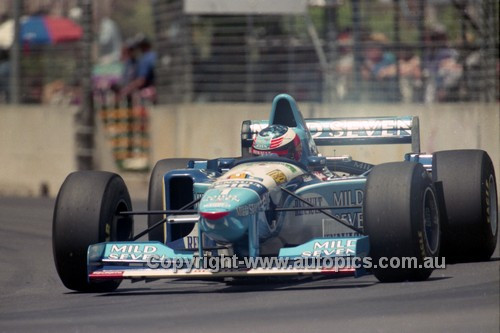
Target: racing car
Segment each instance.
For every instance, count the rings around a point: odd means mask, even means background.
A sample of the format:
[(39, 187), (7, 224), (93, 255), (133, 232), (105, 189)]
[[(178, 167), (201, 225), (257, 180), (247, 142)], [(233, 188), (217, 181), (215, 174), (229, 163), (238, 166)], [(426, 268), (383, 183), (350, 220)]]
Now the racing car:
[[(123, 279), (150, 281), (163, 278), (210, 279), (222, 280), (277, 276), (336, 276), (372, 274), (381, 282), (427, 280), (434, 268), (423, 264), (427, 259), (442, 256), (456, 260), (488, 260), (495, 249), (498, 231), (498, 204), (495, 174), (491, 158), (483, 150), (450, 150), (428, 154), (420, 152), (419, 117), (334, 118), (304, 119), (294, 99), (285, 93), (273, 99), (269, 120), (243, 120), (241, 132), (242, 157), (212, 159), (190, 158), (165, 159), (157, 162), (151, 173), (147, 211), (134, 211), (126, 185), (118, 174), (100, 171), (80, 171), (69, 174), (58, 193), (53, 216), (53, 253), (57, 271), (64, 285), (71, 290), (87, 292), (107, 292), (115, 290)], [(355, 160), (348, 156), (321, 156), (317, 146), (388, 144), (411, 144), (411, 150), (402, 161), (375, 165)], [(277, 258), (287, 262), (284, 266), (245, 267), (238, 261), (232, 266), (216, 270), (206, 265), (207, 261), (226, 256), (245, 258)], [(393, 257), (415, 258), (417, 265), (410, 267), (355, 266), (352, 260), (340, 267), (325, 264), (337, 259), (370, 258), (374, 262)], [(133, 216), (148, 215), (148, 227), (134, 236)], [(294, 265), (300, 260), (315, 263), (307, 267)]]

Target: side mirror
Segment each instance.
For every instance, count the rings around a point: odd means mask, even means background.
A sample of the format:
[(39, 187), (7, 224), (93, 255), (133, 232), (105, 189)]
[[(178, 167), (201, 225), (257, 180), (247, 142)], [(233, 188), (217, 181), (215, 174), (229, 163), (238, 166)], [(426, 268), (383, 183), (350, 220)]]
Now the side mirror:
[(327, 165), (327, 161), (326, 157), (322, 156), (309, 156), (308, 159), (308, 169), (311, 171), (319, 171), (323, 169)]

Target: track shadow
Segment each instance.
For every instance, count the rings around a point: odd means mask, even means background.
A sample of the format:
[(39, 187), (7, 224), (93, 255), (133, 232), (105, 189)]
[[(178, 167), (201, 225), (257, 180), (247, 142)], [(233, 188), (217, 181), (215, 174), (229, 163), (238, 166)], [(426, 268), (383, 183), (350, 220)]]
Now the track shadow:
[[(241, 281), (229, 283), (221, 282), (196, 281), (176, 280), (167, 282), (170, 288), (166, 289), (161, 287), (149, 288), (123, 288), (111, 293), (99, 294), (96, 297), (137, 296), (168, 295), (181, 294), (207, 294), (230, 293), (238, 293), (259, 292), (263, 291), (270, 292), (282, 292), (298, 290), (319, 290), (338, 289), (361, 288), (369, 287), (378, 283), (373, 281), (363, 282), (354, 281), (337, 283), (334, 279), (308, 279), (297, 281), (273, 281), (263, 280)], [(197, 288), (192, 288), (194, 282)], [(183, 288), (185, 286), (190, 288)]]
[(500, 261), (500, 257), (493, 257), (489, 259), (479, 260), (478, 258), (472, 257), (464, 257), (458, 258), (450, 257), (446, 257), (446, 265), (462, 264), (467, 263), (478, 263), (495, 262)]

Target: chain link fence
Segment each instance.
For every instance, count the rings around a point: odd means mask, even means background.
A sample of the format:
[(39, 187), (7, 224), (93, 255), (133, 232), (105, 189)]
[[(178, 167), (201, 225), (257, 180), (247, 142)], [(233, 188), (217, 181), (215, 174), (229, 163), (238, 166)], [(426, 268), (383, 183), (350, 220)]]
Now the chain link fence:
[[(155, 48), (158, 54), (156, 81), (159, 103), (200, 102), (269, 102), (276, 93), (289, 92), (299, 101), (324, 102), (397, 102), (418, 103), (475, 101), (490, 102), (499, 101), (498, 0), (303, 0), (250, 1), (236, 0), (151, 0), (155, 35)], [(22, 103), (81, 104), (81, 65), (84, 57), (81, 41), (52, 45), (20, 46), (20, 75), (17, 85)], [(9, 49), (3, 48), (0, 53), (0, 103), (8, 102), (10, 88), (9, 71)], [(67, 16), (71, 8), (78, 6), (78, 1), (24, 0), (22, 14), (30, 14), (42, 5), (60, 4), (61, 9), (57, 15)], [(12, 18), (4, 14), (0, 19), (0, 27)], [(0, 9), (9, 14), (8, 2), (4, 2)]]
[(421, 103), (471, 101), (493, 102), (498, 100), (498, 2), (493, 0), (330, 0), (254, 2), (216, 0), (154, 0), (153, 7), (158, 57), (157, 82), (160, 103), (197, 102), (268, 102), (276, 93), (289, 92), (300, 101), (323, 102), (396, 102)]
[[(78, 104), (81, 98), (79, 62), (82, 58), (81, 48), (77, 38), (69, 39), (54, 44), (51, 40), (51, 32), (62, 36), (60, 31), (43, 30), (40, 35), (32, 36), (25, 32), (25, 26), (40, 26), (45, 17), (56, 18), (55, 24), (59, 24), (60, 20), (69, 19), (69, 9), (76, 6), (76, 0), (63, 1), (59, 0), (48, 1), (44, 0), (31, 1), (27, 0), (4, 1), (0, 7), (0, 104), (14, 101), (25, 104), (52, 104), (65, 105)], [(20, 43), (14, 43), (14, 24), (16, 15), (19, 15), (20, 27)], [(15, 80), (10, 77), (12, 72), (19, 73)], [(13, 47), (18, 47), (20, 51), (12, 52)], [(77, 30), (78, 26), (75, 22), (73, 27)], [(58, 26), (64, 29), (67, 25)]]

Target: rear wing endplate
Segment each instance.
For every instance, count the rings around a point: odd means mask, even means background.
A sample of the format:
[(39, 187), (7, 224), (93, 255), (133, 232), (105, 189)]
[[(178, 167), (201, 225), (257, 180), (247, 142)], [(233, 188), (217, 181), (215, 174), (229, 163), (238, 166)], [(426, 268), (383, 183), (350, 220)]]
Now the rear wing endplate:
[[(321, 146), (356, 145), (379, 144), (411, 144), (412, 153), (420, 153), (419, 117), (415, 116), (406, 116), (404, 117), (385, 117), (363, 118), (318, 118), (305, 120), (307, 126), (316, 145)], [(242, 125), (241, 136), (242, 150), (244, 151), (251, 146), (254, 138), (258, 132), (268, 126), (268, 120), (245, 120)]]

